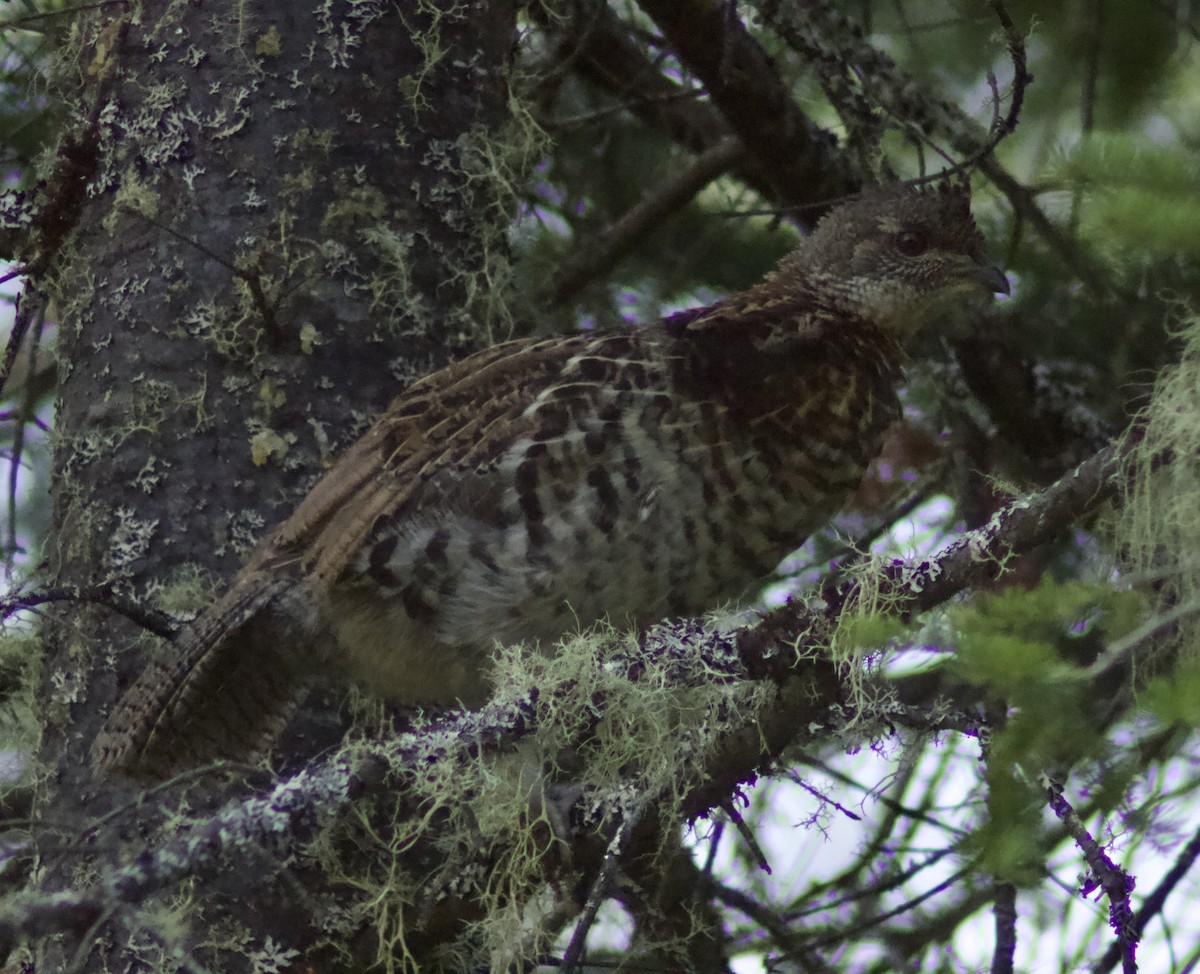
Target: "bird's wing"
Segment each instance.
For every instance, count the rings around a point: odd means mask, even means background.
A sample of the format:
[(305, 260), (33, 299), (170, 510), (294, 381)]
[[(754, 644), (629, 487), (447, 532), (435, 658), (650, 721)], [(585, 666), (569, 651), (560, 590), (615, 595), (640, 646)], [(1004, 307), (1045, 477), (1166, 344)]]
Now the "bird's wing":
[(600, 343), (627, 344), (634, 340), (626, 332), (607, 336), (584, 336), (508, 342), (475, 354), (422, 380), (397, 399), (367, 433), (348, 449), (302, 501), (293, 514), (268, 537), (245, 571), (256, 571), (274, 563), (299, 561), (306, 575), (319, 587), (332, 586), (382, 523), (421, 511), (425, 504), (458, 507), (486, 519), (489, 475), (513, 443), (534, 430), (538, 422), (530, 409), (539, 395), (562, 381), (568, 362)]

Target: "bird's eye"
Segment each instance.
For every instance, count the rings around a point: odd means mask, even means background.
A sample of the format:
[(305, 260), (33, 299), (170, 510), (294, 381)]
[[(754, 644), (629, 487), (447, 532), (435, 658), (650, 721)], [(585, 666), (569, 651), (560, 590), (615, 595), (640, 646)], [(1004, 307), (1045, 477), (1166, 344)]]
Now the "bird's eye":
[(920, 255), (927, 249), (928, 244), (924, 234), (915, 230), (909, 230), (900, 233), (896, 239), (897, 248), (904, 256), (913, 257)]

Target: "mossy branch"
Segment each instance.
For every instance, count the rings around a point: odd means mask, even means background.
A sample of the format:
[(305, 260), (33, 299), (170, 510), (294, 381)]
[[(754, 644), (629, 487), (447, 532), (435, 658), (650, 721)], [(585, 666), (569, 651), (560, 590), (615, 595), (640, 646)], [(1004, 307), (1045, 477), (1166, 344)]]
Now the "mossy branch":
[[(0, 912), (0, 951), (28, 938), (64, 930), (85, 931), (185, 879), (214, 877), (252, 848), (282, 859), (299, 854), (315, 836), (349, 814), (365, 797), (386, 797), (395, 816), (422, 816), (416, 781), (432, 766), (448, 762), (464, 772), (483, 755), (510, 751), (570, 698), (577, 709), (580, 687), (567, 681), (546, 691), (536, 687), (475, 712), (463, 712), (431, 725), (428, 730), (368, 744), (357, 743), (280, 783), (263, 796), (236, 800), (125, 866), (104, 871), (91, 886), (51, 893), (31, 892), (9, 898)], [(824, 606), (814, 610), (796, 603), (773, 611), (757, 625), (731, 635), (688, 622), (650, 632), (637, 647), (603, 661), (605, 672), (631, 682), (668, 679), (678, 686), (771, 679), (775, 693), (745, 721), (724, 727), (681, 803), (681, 813), (694, 818), (721, 806), (800, 737), (824, 737), (852, 718), (845, 704), (850, 673), (822, 652), (842, 614), (852, 611), (862, 595), (860, 582), (849, 581), (827, 587)], [(1119, 493), (1123, 465), (1134, 434), (1100, 452), (1046, 490), (1010, 504), (981, 529), (967, 533), (938, 556), (913, 565), (894, 563), (883, 571), (886, 610), (908, 616), (939, 604), (969, 586), (998, 576), (1007, 557), (1045, 542)], [(573, 840), (571, 861), (601, 868), (609, 829), (603, 826)], [(585, 791), (570, 811), (594, 822), (606, 799)], [(608, 702), (602, 693), (591, 692), (582, 729), (600, 724)], [(454, 930), (455, 924), (438, 924), (439, 929)]]

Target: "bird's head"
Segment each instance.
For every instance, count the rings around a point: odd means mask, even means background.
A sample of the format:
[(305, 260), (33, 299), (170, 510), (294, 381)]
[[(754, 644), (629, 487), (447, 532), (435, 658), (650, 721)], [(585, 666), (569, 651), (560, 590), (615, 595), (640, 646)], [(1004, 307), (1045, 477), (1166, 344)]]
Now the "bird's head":
[(932, 320), (944, 306), (1010, 290), (1005, 276), (985, 257), (984, 242), (971, 215), (968, 188), (949, 183), (921, 190), (905, 185), (873, 191), (830, 211), (793, 253), (783, 260), (770, 283), (779, 290), (801, 289), (833, 310), (852, 313), (894, 333), (909, 334)]

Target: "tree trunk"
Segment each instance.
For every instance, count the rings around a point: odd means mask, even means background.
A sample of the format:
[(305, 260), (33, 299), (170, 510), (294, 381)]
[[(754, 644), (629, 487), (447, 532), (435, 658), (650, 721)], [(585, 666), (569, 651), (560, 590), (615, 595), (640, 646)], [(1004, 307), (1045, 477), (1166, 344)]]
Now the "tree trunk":
[[(60, 74), (81, 139), (94, 132), (98, 149), (75, 235), (59, 256), (51, 287), (62, 318), (59, 347), (62, 370), (53, 483), (54, 517), (45, 570), (59, 585), (104, 586), (158, 609), (183, 614), (207, 604), (263, 531), (285, 514), (321, 470), (409, 380), (447, 361), (453, 349), (482, 343), (502, 315), (492, 305), (507, 267), (504, 240), (513, 178), (505, 171), (508, 62), (514, 30), (513, 4), (426, 0), (395, 5), (152, 2), (133, 13), (111, 4), (82, 19)], [(45, 770), (38, 811), (66, 827), (53, 846), (77, 835), (71, 825), (129, 799), (130, 790), (92, 781), (86, 754), (108, 708), (151, 654), (169, 654), (172, 648), (105, 608), (72, 604), (47, 622), (42, 681), (46, 728), (39, 759)], [(213, 970), (269, 969), (255, 953), (273, 944), (299, 968), (327, 969), (332, 949), (311, 921), (308, 899), (331, 894), (313, 889), (249, 901), (236, 875), (225, 886), (240, 899), (187, 907), (186, 917), (225, 915), (198, 957)], [(129, 943), (108, 943), (110, 969), (168, 966), (198, 948), (195, 941), (132, 924)], [(45, 887), (71, 886), (79, 862), (46, 852)], [(53, 942), (37, 963), (42, 970), (62, 970), (81, 942)], [(311, 716), (290, 746), (311, 751), (322, 720)]]

